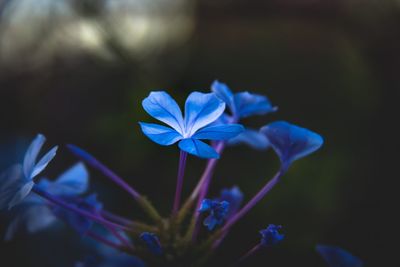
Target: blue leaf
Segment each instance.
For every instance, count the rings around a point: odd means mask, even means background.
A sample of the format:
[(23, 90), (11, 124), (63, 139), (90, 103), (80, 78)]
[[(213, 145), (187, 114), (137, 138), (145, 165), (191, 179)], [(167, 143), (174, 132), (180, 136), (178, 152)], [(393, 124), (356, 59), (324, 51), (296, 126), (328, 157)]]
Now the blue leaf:
[(200, 130), (195, 133), (192, 137), (193, 138), (197, 139), (218, 140), (227, 140), (235, 137), (244, 131), (244, 127), (242, 125), (238, 124), (226, 124), (224, 125), (217, 125), (207, 126)]
[(153, 141), (158, 144), (167, 146), (175, 143), (183, 138), (181, 134), (171, 128), (156, 124), (139, 122), (141, 123), (139, 123), (144, 134)]
[(224, 112), (225, 107), (225, 103), (217, 97), (216, 97), (214, 93), (210, 93), (206, 94), (198, 92), (192, 92), (188, 97), (185, 104), (185, 132), (184, 137), (191, 137), (196, 131), (205, 126), (217, 120), (220, 115)]
[(279, 121), (270, 124), (261, 128), (261, 132), (266, 135), (271, 144), (271, 145), (280, 158), (282, 165), (282, 169), (287, 169), (292, 162), (298, 159), (308, 155), (317, 150), (322, 146), (323, 142), (323, 138), (318, 134), (304, 128), (299, 127), (288, 123), (283, 121)]
[(328, 263), (329, 267), (361, 267), (363, 266), (363, 262), (358, 258), (354, 256), (345, 250), (338, 247), (323, 245), (317, 245), (316, 248), (317, 252), (322, 256), (327, 263)]
[(229, 108), (232, 113), (235, 113), (235, 109), (234, 96), (232, 92), (228, 86), (224, 83), (222, 83), (216, 80), (216, 81), (213, 82), (211, 86), (211, 91), (215, 93), (217, 97), (224, 101)]
[(246, 129), (246, 130), (237, 136), (231, 139), (229, 139), (228, 144), (230, 145), (245, 144), (255, 149), (262, 150), (269, 148), (270, 144), (268, 140), (265, 135), (257, 131), (249, 129)]
[(256, 94), (252, 94), (248, 92), (241, 92), (235, 94), (234, 99), (237, 115), (239, 118), (243, 118), (248, 117), (254, 115), (261, 115), (276, 111), (278, 109), (275, 107), (273, 107), (267, 97), (260, 95)]
[(146, 112), (153, 117), (165, 123), (170, 126), (178, 132), (183, 134), (184, 130), (184, 125), (181, 111), (178, 105), (172, 97), (167, 93), (163, 91), (159, 91), (155, 92), (151, 92), (149, 96), (143, 100), (142, 105)]
[(144, 232), (140, 235), (140, 239), (145, 242), (146, 245), (149, 250), (153, 253), (157, 255), (161, 255), (163, 253), (160, 242), (158, 238), (154, 233)]
[(190, 154), (203, 158), (219, 158), (219, 154), (210, 146), (203, 142), (195, 139), (190, 138), (188, 139), (184, 139), (179, 142), (179, 148), (184, 151), (188, 152)]

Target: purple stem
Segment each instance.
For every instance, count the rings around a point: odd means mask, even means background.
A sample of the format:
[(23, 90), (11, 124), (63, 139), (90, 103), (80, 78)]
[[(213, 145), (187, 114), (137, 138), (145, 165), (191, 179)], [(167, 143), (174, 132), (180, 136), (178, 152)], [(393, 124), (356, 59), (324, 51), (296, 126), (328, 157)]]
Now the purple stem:
[(127, 192), (136, 200), (138, 200), (141, 196), (138, 192), (127, 183), (120, 177), (90, 154), (82, 149), (74, 145), (68, 144), (67, 147), (73, 154), (79, 158), (84, 161), (89, 165), (98, 170)]
[(133, 225), (133, 223), (132, 221), (128, 219), (110, 212), (105, 210), (102, 210), (101, 213), (102, 216), (105, 217), (105, 218), (120, 224), (122, 225), (129, 226)]
[(276, 173), (276, 174), (255, 196), (237, 213), (230, 218), (224, 226), (221, 231), (224, 232), (228, 231), (236, 222), (240, 219), (251, 209), (273, 188), (280, 180), (280, 178), (284, 173), (285, 172), (281, 170)]
[(111, 222), (100, 217), (94, 214), (78, 208), (67, 203), (52, 195), (47, 192), (42, 190), (36, 186), (32, 187), (32, 191), (40, 196), (53, 203), (61, 207), (76, 213), (89, 219), (108, 227), (124, 229), (125, 230), (130, 230), (130, 228)]
[(253, 255), (256, 252), (262, 247), (261, 243), (258, 244), (251, 249), (244, 255), (238, 260), (237, 264), (234, 265), (237, 266), (249, 257)]
[(113, 248), (120, 251), (121, 247), (120, 245), (109, 240), (91, 231), (90, 231), (86, 233), (86, 235), (97, 241), (102, 243)]
[(187, 156), (187, 152), (185, 152), (181, 150), (180, 152), (180, 156), (178, 172), (177, 181), (176, 190), (173, 208), (173, 214), (177, 214), (178, 210), (179, 210), (181, 195), (182, 191), (184, 174), (185, 170)]
[[(193, 242), (196, 238), (200, 229), (201, 224), (199, 219), (200, 215), (199, 209), (203, 200), (206, 196), (207, 195), (212, 176), (213, 175), (216, 164), (218, 161), (218, 159), (210, 159), (203, 174), (199, 184), (200, 185), (199, 190), (199, 195), (197, 203), (195, 212), (194, 213), (195, 227), (192, 236), (192, 238)], [(221, 142), (223, 141), (217, 143), (216, 148), (217, 153), (221, 155), (225, 147), (225, 142)]]

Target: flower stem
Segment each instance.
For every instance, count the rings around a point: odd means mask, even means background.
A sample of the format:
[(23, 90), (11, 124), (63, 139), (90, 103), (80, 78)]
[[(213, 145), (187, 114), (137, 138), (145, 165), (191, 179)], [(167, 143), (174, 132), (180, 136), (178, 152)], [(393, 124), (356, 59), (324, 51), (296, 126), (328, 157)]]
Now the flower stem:
[(172, 213), (175, 214), (178, 212), (180, 204), (181, 195), (182, 191), (184, 174), (186, 165), (187, 156), (187, 152), (185, 152), (181, 150), (180, 152), (180, 156), (179, 163), (177, 180), (176, 191), (174, 201), (173, 209)]
[(239, 220), (251, 209), (273, 188), (280, 180), (280, 178), (284, 173), (285, 172), (281, 170), (276, 173), (276, 174), (255, 196), (238, 212), (230, 218), (224, 226), (221, 231), (224, 232), (228, 231), (235, 223)]
[(159, 222), (161, 221), (161, 217), (157, 211), (151, 203), (120, 177), (90, 154), (82, 149), (74, 145), (68, 144), (67, 147), (73, 154), (85, 162), (89, 165), (98, 170), (132, 196), (139, 204), (149, 217), (151, 217), (154, 221)]
[(258, 251), (262, 246), (260, 243), (258, 244), (251, 249), (239, 259), (237, 263), (232, 266), (239, 266), (244, 261)]
[(94, 168), (98, 170), (127, 192), (136, 200), (138, 200), (141, 196), (138, 192), (127, 183), (120, 177), (90, 154), (85, 151), (74, 145), (68, 144), (67, 147), (73, 154)]
[[(205, 170), (201, 179), (203, 182), (198, 184), (200, 184), (199, 195), (197, 202), (196, 209), (194, 212), (194, 229), (192, 235), (192, 241), (195, 241), (199, 232), (201, 224), (199, 219), (200, 217), (200, 213), (198, 210), (203, 200), (206, 196), (208, 192), (209, 187), (215, 168), (217, 161), (217, 159), (211, 159)], [(217, 143), (216, 148), (217, 153), (220, 154), (222, 153), (225, 146), (225, 142), (222, 142), (222, 141)]]
[(32, 189), (33, 192), (44, 198), (50, 202), (55, 204), (72, 212), (74, 212), (80, 215), (96, 222), (105, 226), (127, 230), (129, 231), (130, 229), (129, 227), (123, 226), (109, 221), (99, 216), (78, 208), (67, 203), (61, 200), (45, 191), (44, 191), (36, 186), (35, 185)]
[(86, 233), (86, 235), (99, 242), (104, 244), (117, 250), (121, 250), (122, 249), (121, 245), (120, 245), (109, 240), (91, 231), (90, 231)]

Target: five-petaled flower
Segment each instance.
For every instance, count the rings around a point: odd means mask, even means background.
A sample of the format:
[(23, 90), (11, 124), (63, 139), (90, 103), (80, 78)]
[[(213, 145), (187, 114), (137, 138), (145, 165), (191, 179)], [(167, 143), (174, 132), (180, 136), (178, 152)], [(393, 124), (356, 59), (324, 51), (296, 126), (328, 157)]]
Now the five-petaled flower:
[(57, 146), (53, 148), (47, 153), (37, 162), (36, 161), (39, 153), (46, 139), (43, 135), (39, 134), (32, 142), (26, 152), (22, 166), (19, 164), (14, 165), (0, 175), (0, 210), (6, 208), (10, 209), (21, 202), (22, 200), (26, 198), (31, 191), (34, 184), (33, 180), (37, 175), (43, 171), (56, 154)]
[(270, 246), (274, 245), (278, 243), (284, 239), (284, 235), (279, 233), (279, 230), (283, 227), (279, 225), (270, 224), (267, 228), (260, 231), (261, 237), (262, 235), (261, 241), (261, 245), (266, 246)]
[[(218, 81), (214, 81), (211, 86), (211, 91), (215, 93), (218, 97), (226, 103), (230, 114), (225, 113), (219, 118), (218, 123), (226, 124), (239, 122), (241, 119), (256, 115), (264, 115), (276, 111), (277, 107), (272, 106), (271, 102), (266, 96), (250, 93), (246, 91), (243, 92), (233, 93), (227, 85)], [(246, 144), (255, 149), (265, 149), (269, 147), (268, 139), (257, 131), (252, 129), (246, 128), (244, 132), (228, 140), (228, 144), (234, 145), (242, 143)]]
[(208, 227), (210, 231), (214, 229), (217, 225), (222, 225), (228, 214), (229, 209), (230, 205), (229, 202), (225, 201), (219, 201), (207, 199), (204, 199), (201, 204), (200, 208), (199, 209), (200, 212), (210, 212), (209, 216), (204, 220), (203, 224)]
[(226, 140), (236, 136), (244, 130), (243, 126), (237, 124), (221, 125), (210, 125), (219, 118), (225, 109), (225, 103), (212, 93), (206, 93), (194, 92), (189, 95), (185, 104), (185, 116), (183, 117), (179, 106), (171, 96), (165, 92), (159, 91), (155, 92), (151, 92), (149, 96), (143, 100), (142, 105), (146, 112), (153, 117), (167, 124), (169, 127), (151, 123), (147, 123), (139, 122), (143, 133), (153, 141), (161, 145), (171, 145), (179, 141), (179, 148), (184, 151), (202, 158), (219, 158), (218, 154), (211, 146), (199, 140)]

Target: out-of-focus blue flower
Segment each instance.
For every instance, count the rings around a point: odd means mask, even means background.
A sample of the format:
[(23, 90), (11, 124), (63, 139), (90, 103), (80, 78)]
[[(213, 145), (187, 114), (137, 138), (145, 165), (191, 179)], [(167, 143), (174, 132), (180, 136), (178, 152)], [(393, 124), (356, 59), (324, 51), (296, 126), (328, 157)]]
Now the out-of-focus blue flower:
[(323, 139), (320, 135), (309, 130), (283, 121), (277, 121), (279, 122), (274, 122), (261, 128), (260, 132), (266, 135), (271, 145), (279, 157), (282, 164), (282, 168), (285, 170), (289, 167), (291, 163), (298, 159), (308, 155), (317, 150), (323, 145)]
[[(60, 214), (70, 214), (70, 216), (78, 216), (66, 210), (61, 211), (62, 208), (52, 207), (47, 201), (40, 197), (35, 195), (30, 195), (24, 199), (20, 208), (8, 227), (6, 232), (5, 239), (8, 240), (12, 239), (15, 234), (18, 230), (24, 230), (29, 233), (35, 233), (48, 227), (57, 221), (57, 215), (55, 213), (58, 209)], [(89, 175), (83, 163), (77, 163), (60, 175), (56, 180), (52, 181), (44, 178), (39, 181), (37, 185), (41, 189), (46, 191), (57, 197), (70, 200), (82, 194), (86, 193), (89, 183)], [(93, 202), (92, 197), (85, 201)]]
[(333, 267), (361, 267), (363, 266), (363, 262), (358, 258), (354, 256), (345, 250), (341, 248), (333, 246), (323, 245), (317, 245), (316, 248), (317, 251), (323, 258), (328, 264), (328, 266)]
[(270, 224), (267, 228), (260, 231), (261, 236), (262, 236), (261, 240), (261, 244), (264, 246), (270, 246), (274, 245), (278, 243), (284, 239), (284, 235), (279, 233), (279, 230), (283, 227), (279, 225)]
[(226, 188), (222, 189), (219, 197), (217, 200), (221, 202), (221, 201), (225, 201), (229, 203), (229, 209), (226, 218), (228, 218), (235, 214), (240, 208), (243, 201), (243, 194), (239, 188), (238, 186), (235, 186), (231, 188)]
[[(89, 231), (93, 224), (93, 221), (87, 218), (60, 207), (57, 206), (53, 208), (53, 211), (56, 216), (64, 221), (76, 231), (83, 236), (88, 231)], [(70, 204), (82, 210), (84, 210), (94, 214), (99, 214), (103, 207), (102, 203), (97, 200), (96, 194), (92, 194), (82, 199), (78, 198), (68, 198), (64, 199)]]
[(218, 81), (214, 81), (212, 85), (211, 84), (211, 89), (218, 97), (224, 101), (229, 108), (232, 116), (238, 120), (241, 118), (244, 118), (255, 115), (261, 115), (276, 111), (278, 109), (272, 105), (268, 98), (262, 95), (257, 94), (253, 94), (246, 91), (245, 92), (233, 93), (227, 85)]
[[(255, 115), (263, 115), (277, 110), (277, 107), (274, 107), (266, 96), (245, 92), (233, 93), (227, 85), (218, 81), (214, 81), (211, 86), (211, 90), (222, 100), (225, 102), (229, 109), (231, 115), (224, 114), (218, 119), (218, 123), (227, 124), (234, 122), (238, 122), (240, 119)], [(244, 132), (228, 140), (228, 144), (233, 145), (244, 143), (255, 149), (263, 150), (269, 147), (268, 139), (257, 131), (249, 129), (246, 129)]]
[(244, 130), (243, 126), (238, 124), (222, 125), (211, 125), (224, 111), (226, 104), (212, 93), (205, 94), (198, 92), (194, 92), (189, 95), (185, 104), (185, 115), (183, 119), (181, 110), (175, 101), (167, 92), (158, 91), (156, 92), (151, 92), (149, 96), (143, 100), (142, 105), (146, 112), (153, 117), (167, 124), (169, 127), (151, 123), (146, 123), (140, 122), (141, 129), (145, 135), (158, 144), (167, 146), (175, 143), (179, 141), (179, 148), (184, 151), (202, 158), (219, 158), (218, 154), (212, 147), (201, 141), (201, 139), (210, 140), (226, 140), (236, 136)]
[(199, 212), (208, 212), (210, 213), (208, 217), (204, 220), (203, 224), (208, 227), (210, 231), (214, 229), (217, 225), (222, 225), (228, 214), (228, 213), (230, 206), (229, 202), (225, 201), (219, 201), (207, 199), (204, 199), (201, 204), (199, 210)]
[(140, 238), (146, 245), (149, 250), (153, 253), (157, 255), (161, 255), (163, 252), (160, 242), (158, 238), (154, 233), (144, 232), (140, 235)]
[(26, 152), (22, 166), (18, 164), (14, 165), (0, 175), (0, 210), (6, 208), (10, 209), (21, 202), (30, 192), (34, 184), (33, 178), (43, 171), (48, 164), (54, 157), (58, 146), (54, 147), (48, 152), (38, 161), (37, 160), (38, 155), (45, 141), (45, 137), (39, 133), (36, 138), (32, 142)]

